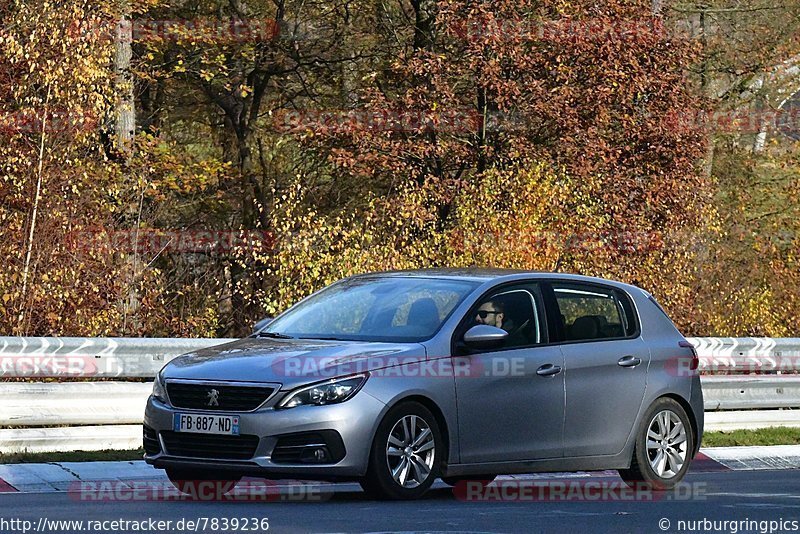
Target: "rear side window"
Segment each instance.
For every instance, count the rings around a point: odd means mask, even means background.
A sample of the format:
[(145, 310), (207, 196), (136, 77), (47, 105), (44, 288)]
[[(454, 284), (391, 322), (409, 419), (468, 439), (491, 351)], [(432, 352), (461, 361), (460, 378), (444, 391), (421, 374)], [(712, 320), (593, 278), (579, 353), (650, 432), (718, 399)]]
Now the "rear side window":
[(561, 283), (552, 285), (564, 328), (566, 341), (617, 339), (635, 335), (636, 331), (635, 315), (629, 297), (619, 290), (591, 285)]

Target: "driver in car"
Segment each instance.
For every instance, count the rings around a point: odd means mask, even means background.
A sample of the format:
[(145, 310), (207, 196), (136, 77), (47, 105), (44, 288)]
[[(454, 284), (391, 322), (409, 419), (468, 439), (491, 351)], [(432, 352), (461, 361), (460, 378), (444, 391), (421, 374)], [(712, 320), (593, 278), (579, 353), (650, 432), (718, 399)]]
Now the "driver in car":
[(504, 329), (505, 315), (505, 307), (501, 302), (493, 300), (488, 300), (481, 305), (477, 311), (476, 314), (475, 320), (477, 324), (484, 324), (510, 331), (510, 325), (505, 325), (508, 327)]
[(475, 320), (477, 324), (483, 324), (500, 328), (509, 333), (505, 346), (507, 347), (528, 345), (530, 342), (524, 331), (530, 320), (526, 320), (520, 325), (516, 325), (514, 321), (506, 314), (506, 304), (499, 298), (494, 297), (481, 304), (476, 313)]

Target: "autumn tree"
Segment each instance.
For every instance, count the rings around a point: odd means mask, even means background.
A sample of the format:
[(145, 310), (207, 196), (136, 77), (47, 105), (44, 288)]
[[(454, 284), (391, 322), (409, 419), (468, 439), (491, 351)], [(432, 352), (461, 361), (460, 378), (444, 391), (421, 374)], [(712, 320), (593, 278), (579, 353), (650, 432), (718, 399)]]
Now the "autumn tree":
[(708, 99), (710, 111), (706, 131), (708, 140), (705, 170), (717, 185), (714, 200), (720, 219), (707, 237), (696, 305), (697, 331), (707, 335), (794, 335), (799, 327), (800, 307), (795, 296), (800, 289), (796, 256), (798, 236), (796, 221), (798, 160), (796, 139), (797, 113), (785, 108), (791, 96), (800, 89), (800, 1), (778, 2), (749, 0), (742, 2), (674, 2), (666, 5), (665, 11), (675, 22), (677, 29), (700, 44), (700, 57), (688, 70), (691, 80)]
[[(2, 120), (0, 151), (0, 252), (5, 260), (0, 271), (0, 324), (5, 332), (23, 335), (116, 335), (152, 333), (208, 334), (215, 318), (192, 312), (188, 318), (174, 311), (163, 313), (153, 310), (165, 308), (159, 297), (167, 284), (157, 269), (151, 269), (152, 259), (137, 250), (135, 222), (143, 200), (174, 191), (195, 191), (224, 170), (207, 161), (199, 165), (170, 151), (168, 142), (142, 142), (131, 160), (117, 157), (120, 149), (113, 136), (113, 114), (116, 106), (113, 33), (120, 15), (108, 4), (25, 2), (11, 1), (0, 8), (1, 33), (0, 38), (0, 116)], [(140, 288), (143, 319), (138, 328), (129, 328), (134, 322), (125, 305), (132, 288)]]
[[(685, 79), (686, 68), (696, 60), (697, 43), (676, 37), (647, 2), (572, 2), (568, 4), (512, 1), (480, 2), (450, 0), (437, 3), (434, 24), (423, 31), (431, 39), (397, 59), (389, 72), (373, 73), (374, 86), (363, 93), (362, 107), (334, 122), (298, 125), (295, 133), (318, 145), (332, 147), (332, 161), (340, 171), (362, 179), (376, 199), (377, 224), (385, 224), (378, 246), (387, 247), (419, 264), (463, 263), (464, 251), (452, 243), (483, 241), (485, 250), (469, 261), (500, 266), (538, 267), (612, 276), (641, 284), (659, 294), (686, 325), (692, 320), (682, 311), (692, 301), (693, 255), (690, 238), (704, 229), (709, 190), (697, 167), (704, 153), (704, 139), (699, 125), (688, 121), (669, 122), (676, 112), (700, 114), (703, 103)], [(470, 210), (495, 219), (492, 239), (476, 237), (475, 232), (491, 230), (471, 223)], [(439, 246), (425, 254), (410, 242)], [(516, 252), (494, 250), (498, 238)], [(475, 205), (474, 198), (483, 198), (487, 205)]]

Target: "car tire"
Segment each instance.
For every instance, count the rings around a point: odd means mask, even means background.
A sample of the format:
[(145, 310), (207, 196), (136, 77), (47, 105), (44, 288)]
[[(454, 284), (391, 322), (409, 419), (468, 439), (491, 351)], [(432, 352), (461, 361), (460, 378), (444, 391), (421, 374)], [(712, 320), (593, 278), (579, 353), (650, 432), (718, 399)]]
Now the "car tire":
[(202, 499), (207, 498), (211, 500), (215, 498), (220, 497), (233, 491), (241, 478), (220, 472), (189, 470), (170, 468), (166, 470), (167, 476), (175, 488), (183, 494), (194, 496)]
[(637, 433), (630, 468), (619, 470), (620, 477), (633, 489), (669, 490), (681, 481), (688, 469), (691, 460), (694, 443), (694, 432), (685, 410), (678, 402), (671, 398), (661, 397), (647, 410)]
[(444, 442), (436, 419), (426, 407), (416, 402), (404, 402), (394, 407), (388, 412), (379, 425), (371, 447), (366, 475), (360, 482), (362, 487), (369, 495), (380, 499), (407, 500), (419, 498), (428, 490), (438, 476), (444, 452)]

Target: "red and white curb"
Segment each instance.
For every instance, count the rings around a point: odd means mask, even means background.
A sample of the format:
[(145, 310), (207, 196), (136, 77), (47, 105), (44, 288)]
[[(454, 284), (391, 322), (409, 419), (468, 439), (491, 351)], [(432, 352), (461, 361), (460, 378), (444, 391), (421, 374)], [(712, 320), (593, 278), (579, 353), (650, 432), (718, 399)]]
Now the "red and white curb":
[[(107, 481), (118, 482), (122, 484), (143, 483), (169, 484), (163, 470), (156, 469), (142, 461), (121, 461), (115, 462), (74, 462), (31, 464), (12, 464), (0, 465), (0, 493), (38, 493), (67, 492), (73, 490), (77, 483)], [(800, 445), (741, 447), (703, 448), (691, 465), (690, 473), (736, 470), (800, 469)], [(524, 480), (563, 479), (616, 476), (616, 471), (600, 471), (595, 472), (563, 473), (549, 473), (502, 476), (499, 480)], [(360, 486), (350, 483), (332, 485), (338, 491), (356, 491)], [(281, 482), (275, 482), (280, 487)], [(291, 480), (284, 483), (291, 484)]]

